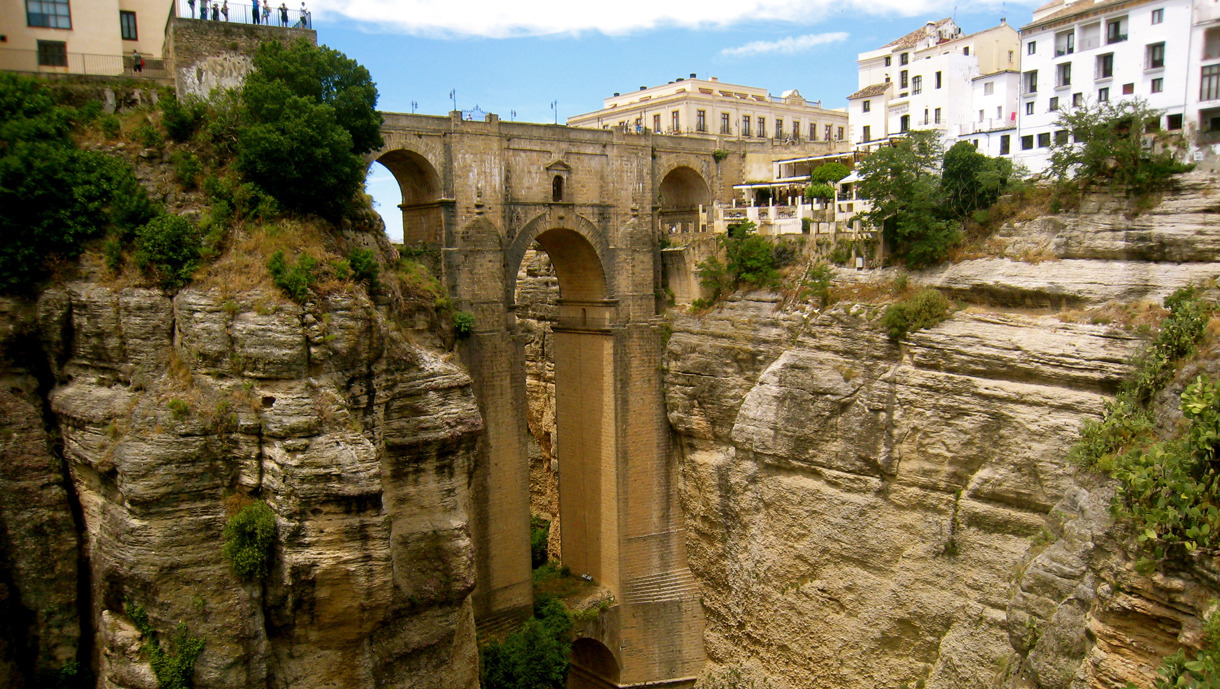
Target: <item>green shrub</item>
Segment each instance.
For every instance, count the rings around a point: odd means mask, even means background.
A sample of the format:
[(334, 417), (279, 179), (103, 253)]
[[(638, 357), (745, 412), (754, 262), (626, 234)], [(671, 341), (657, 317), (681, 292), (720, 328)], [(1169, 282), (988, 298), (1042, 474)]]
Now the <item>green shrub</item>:
[(347, 259), (353, 279), (364, 283), (375, 290), (379, 285), (378, 281), (379, 267), (375, 253), (369, 249), (355, 249), (348, 255)]
[(275, 285), (284, 291), (295, 301), (302, 302), (309, 296), (311, 285), (318, 279), (314, 271), (317, 265), (317, 260), (307, 254), (302, 254), (291, 267), (286, 261), (283, 250), (278, 250), (268, 259), (268, 270)]
[(820, 308), (825, 308), (834, 302), (830, 287), (833, 279), (833, 270), (829, 265), (819, 262), (808, 268), (801, 283), (802, 288), (801, 297), (816, 300)]
[(521, 630), (509, 635), (503, 642), (488, 644), (480, 649), (480, 680), (483, 689), (563, 689), (566, 685), (572, 641), (573, 620), (565, 605), (553, 596), (540, 595), (535, 600), (533, 617), (525, 622)]
[(198, 156), (188, 151), (177, 150), (171, 156), (171, 162), (174, 168), (176, 178), (183, 188), (189, 190), (196, 188), (198, 178), (203, 172), (202, 164)]
[(145, 121), (136, 129), (135, 136), (136, 140), (142, 145), (147, 148), (153, 148), (160, 149), (164, 144), (164, 137), (159, 128), (149, 122)]
[[(1179, 688), (1200, 689), (1220, 689), (1220, 615), (1216, 612), (1217, 601), (1213, 600), (1210, 603), (1212, 609), (1203, 624), (1203, 647), (1194, 653), (1194, 659), (1189, 661), (1185, 649), (1179, 649), (1173, 654), (1164, 658), (1162, 664), (1157, 670), (1156, 689), (1175, 689)], [(1134, 683), (1128, 683), (1126, 689), (1138, 689)]]
[(716, 162), (720, 162), (727, 158), (731, 153), (727, 150), (721, 149), (717, 149), (713, 151), (713, 157)]
[(833, 185), (849, 175), (850, 171), (844, 164), (836, 162), (830, 162), (820, 165), (811, 172), (811, 184), (816, 185)]
[(475, 317), (473, 313), (458, 310), (453, 312), (452, 317), (453, 324), (456, 336), (460, 339), (464, 339), (473, 334), (475, 322)]
[(113, 140), (118, 138), (121, 132), (121, 121), (115, 114), (109, 114), (100, 119), (100, 125), (103, 135), (108, 140)]
[(531, 558), (532, 568), (536, 569), (547, 563), (548, 557), (548, 542), (550, 526), (550, 521), (531, 514), (530, 523), (530, 530)]
[(913, 295), (888, 307), (883, 315), (881, 323), (887, 329), (890, 340), (897, 341), (903, 339), (908, 333), (933, 326), (949, 317), (952, 304), (941, 292), (932, 288), (924, 288)]
[(223, 536), (224, 540), (223, 554), (229, 560), (235, 574), (244, 581), (254, 581), (264, 579), (270, 571), (276, 534), (276, 524), (274, 512), (264, 501), (254, 501), (244, 507), (230, 518), (224, 529)]
[(180, 399), (172, 399), (167, 402), (167, 406), (175, 419), (182, 419), (189, 415), (190, 409), (186, 402)]
[(143, 607), (128, 600), (125, 604), (126, 614), (140, 633), (143, 644), (143, 649), (157, 680), (159, 689), (190, 689), (193, 685), (194, 665), (205, 644), (205, 639), (191, 633), (185, 622), (180, 622), (176, 627), (168, 650), (162, 647)]
[(137, 229), (135, 241), (135, 260), (138, 267), (158, 280), (165, 289), (177, 289), (188, 283), (200, 262), (201, 236), (198, 228), (184, 218), (169, 214), (159, 216)]
[(809, 200), (819, 199), (822, 200), (828, 200), (834, 197), (834, 188), (828, 184), (811, 184), (804, 189), (804, 197)]
[(188, 97), (185, 101), (180, 101), (172, 96), (162, 97), (158, 104), (162, 112), (162, 122), (170, 136), (176, 142), (185, 142), (191, 139), (205, 119), (207, 113), (205, 103), (197, 99)]

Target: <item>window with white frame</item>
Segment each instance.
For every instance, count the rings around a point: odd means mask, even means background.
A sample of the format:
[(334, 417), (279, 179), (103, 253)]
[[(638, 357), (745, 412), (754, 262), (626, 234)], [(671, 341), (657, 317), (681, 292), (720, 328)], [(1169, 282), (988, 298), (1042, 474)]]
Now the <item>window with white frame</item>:
[(1159, 8), (1151, 10), (1151, 24), (1162, 24), (1164, 19), (1163, 8)]
[(1098, 90), (1098, 102), (1108, 102), (1109, 98), (1109, 87), (1103, 87)]
[(1036, 54), (1036, 41), (1029, 41), (1027, 44), (1027, 55), (1032, 55)]
[(862, 112), (867, 113), (871, 112), (871, 100), (862, 100)]
[(1113, 53), (1098, 55), (1096, 59), (1095, 79), (1104, 79), (1113, 77), (1114, 57)]
[(917, 75), (912, 78), (911, 86), (912, 90), (912, 94), (918, 94), (922, 93), (922, 76)]
[(1071, 72), (1072, 62), (1066, 62), (1056, 66), (1056, 83), (1057, 87), (1067, 87), (1071, 85)]
[(1150, 87), (1150, 93), (1159, 93), (1163, 92), (1163, 78), (1158, 77), (1151, 80)]
[(934, 123), (939, 124), (941, 123), (941, 108), (934, 108)]
[(1069, 31), (1060, 32), (1055, 35), (1055, 56), (1058, 57), (1074, 53), (1075, 43), (1075, 30), (1067, 30)]
[(1038, 84), (1038, 70), (1032, 70), (1024, 73), (1023, 78), (1024, 94), (1027, 95), (1036, 93)]
[(1150, 44), (1146, 46), (1146, 54), (1145, 69), (1160, 69), (1164, 68), (1165, 62), (1165, 42)]
[(1220, 64), (1201, 67), (1201, 79), (1200, 100), (1208, 101), (1220, 99)]
[(983, 87), (983, 91), (984, 95), (992, 95), (994, 92), (994, 82), (986, 82)]
[(1033, 115), (1035, 112), (1035, 101), (1030, 101), (1025, 104), (1025, 115)]
[(1121, 42), (1127, 40), (1127, 17), (1120, 17), (1106, 21), (1106, 40), (1107, 44), (1111, 44)]

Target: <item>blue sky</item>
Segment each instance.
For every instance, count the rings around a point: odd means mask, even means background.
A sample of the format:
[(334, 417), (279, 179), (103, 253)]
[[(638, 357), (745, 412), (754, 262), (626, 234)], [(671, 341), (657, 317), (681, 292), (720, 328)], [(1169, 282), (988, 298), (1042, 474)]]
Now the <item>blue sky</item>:
[[(846, 96), (856, 89), (856, 54), (875, 49), (931, 20), (952, 16), (969, 33), (996, 25), (1004, 15), (1017, 28), (1029, 21), (1036, 2), (973, 3), (957, 6), (950, 0), (677, 0), (587, 4), (547, 0), (321, 0), (310, 5), (319, 42), (344, 52), (368, 68), (379, 87), (381, 110), (443, 115), (454, 108), (449, 93), (455, 91), (458, 110), (480, 108), (509, 120), (563, 123), (567, 117), (601, 108), (603, 98), (695, 74), (727, 82), (767, 88), (774, 95), (795, 87), (809, 100), (822, 100), (824, 107), (846, 107)], [(392, 211), (400, 200), (396, 184), (384, 167), (373, 165), (367, 184), (395, 241), (402, 235)]]

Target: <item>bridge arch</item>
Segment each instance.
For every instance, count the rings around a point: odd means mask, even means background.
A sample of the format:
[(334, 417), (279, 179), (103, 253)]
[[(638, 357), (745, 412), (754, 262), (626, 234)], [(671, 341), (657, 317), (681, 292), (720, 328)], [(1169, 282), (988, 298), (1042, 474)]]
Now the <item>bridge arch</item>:
[(617, 659), (609, 648), (598, 640), (588, 637), (580, 637), (573, 642), (570, 665), (569, 686), (573, 689), (601, 689), (605, 687), (617, 687), (620, 677), (620, 667)]
[(443, 239), (443, 218), (440, 202), (442, 198), (442, 181), (437, 169), (426, 157), (415, 151), (404, 148), (395, 148), (383, 152), (373, 160), (388, 169), (398, 183), (401, 195), (400, 209), (403, 223), (403, 242), (408, 245), (421, 243), (436, 244)]
[(517, 275), (526, 252), (536, 240), (550, 257), (560, 282), (560, 298), (564, 300), (588, 302), (612, 299), (614, 294), (612, 283), (613, 271), (611, 252), (607, 238), (591, 221), (578, 215), (556, 215), (548, 212), (534, 218), (514, 237), (506, 252), (505, 265), (509, 299), (515, 294)]
[(663, 177), (658, 188), (659, 220), (663, 232), (700, 232), (700, 209), (709, 206), (712, 200), (710, 186), (701, 174), (688, 165), (676, 164)]

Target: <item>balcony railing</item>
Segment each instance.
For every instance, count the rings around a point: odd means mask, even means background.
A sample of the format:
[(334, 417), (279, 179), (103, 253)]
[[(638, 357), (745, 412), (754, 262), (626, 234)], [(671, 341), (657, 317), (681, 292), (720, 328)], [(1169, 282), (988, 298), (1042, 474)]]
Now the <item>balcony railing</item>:
[(312, 19), (310, 10), (290, 9), (285, 2), (278, 6), (259, 4), (260, 14), (256, 22), (253, 15), (253, 6), (249, 4), (229, 3), (227, 7), (227, 17), (225, 12), (226, 4), (209, 2), (205, 5), (199, 0), (191, 3), (186, 0), (176, 0), (178, 17), (212, 21), (226, 21), (235, 23), (262, 24), (275, 27), (296, 28), (312, 28)]
[[(54, 74), (54, 73), (103, 76), (124, 76), (149, 79), (160, 79), (170, 76), (163, 59), (142, 54), (144, 65), (141, 71), (135, 71), (135, 59), (133, 55), (108, 55), (67, 52), (61, 64), (40, 64), (38, 50), (0, 49), (0, 69), (9, 71)], [(44, 55), (44, 62), (48, 61)]]

